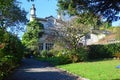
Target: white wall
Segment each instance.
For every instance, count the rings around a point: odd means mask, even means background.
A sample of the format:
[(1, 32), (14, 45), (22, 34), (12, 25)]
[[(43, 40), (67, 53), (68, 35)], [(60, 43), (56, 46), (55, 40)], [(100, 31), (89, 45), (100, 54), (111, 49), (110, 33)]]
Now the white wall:
[(94, 34), (90, 34), (90, 39), (85, 39), (85, 37), (82, 38), (81, 41), (83, 44), (84, 45), (90, 45), (94, 43), (99, 41), (101, 39), (105, 37), (105, 34), (100, 34), (98, 35)]

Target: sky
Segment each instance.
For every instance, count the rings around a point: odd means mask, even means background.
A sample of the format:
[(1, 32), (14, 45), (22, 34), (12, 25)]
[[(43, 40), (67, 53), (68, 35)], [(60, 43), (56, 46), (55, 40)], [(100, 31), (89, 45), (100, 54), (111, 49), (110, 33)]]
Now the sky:
[[(57, 18), (57, 0), (36, 0), (33, 2), (29, 2), (26, 0), (20, 0), (20, 2), (22, 2), (20, 6), (28, 12), (27, 16), (28, 20), (30, 16), (29, 11), (30, 13), (30, 9), (32, 6), (32, 4), (35, 4), (36, 10), (36, 16), (40, 18), (44, 18), (52, 15), (53, 16), (56, 18)], [(116, 22), (111, 23), (113, 24), (111, 25), (116, 26), (120, 25), (120, 20)]]
[[(40, 18), (44, 18), (52, 15), (53, 17), (57, 18), (57, 7), (58, 9), (57, 4), (57, 0), (34, 0), (34, 2), (29, 2), (26, 0), (20, 0), (21, 4), (20, 3), (21, 8), (26, 10), (28, 12), (27, 17), (29, 21), (30, 17), (30, 12), (29, 14), (30, 10), (31, 6), (32, 8), (32, 4), (35, 4), (36, 10), (36, 16)], [(119, 25), (120, 27), (120, 20), (111, 24), (114, 26), (118, 26)], [(20, 32), (18, 36), (20, 36), (20, 39), (23, 34), (23, 31), (21, 34)]]
[[(29, 21), (30, 17), (30, 12), (29, 14), (30, 10), (31, 6), (32, 8), (32, 4), (35, 4), (36, 12), (36, 16), (40, 18), (44, 18), (52, 15), (53, 17), (57, 18), (57, 7), (58, 9), (57, 4), (57, 0), (34, 0), (34, 2), (29, 2), (26, 0), (20, 0), (21, 4), (20, 5), (22, 9), (26, 9), (24, 10), (28, 12), (27, 17)], [(120, 19), (119, 21), (112, 23), (113, 26), (117, 26), (120, 25)], [(23, 33), (21, 34), (20, 32), (20, 38), (21, 36), (22, 34), (23, 36)]]
[(28, 13), (27, 16), (28, 20), (30, 16), (29, 11), (30, 13), (30, 9), (32, 6), (32, 4), (35, 4), (36, 12), (36, 16), (40, 18), (44, 18), (52, 15), (52, 16), (57, 17), (57, 0), (36, 0), (33, 2), (29, 2), (26, 0), (21, 0), (19, 1), (23, 3), (21, 3), (21, 8), (25, 9)]
[[(36, 12), (36, 16), (40, 18), (44, 18), (52, 15), (53, 17), (57, 18), (57, 0), (34, 0), (34, 2), (29, 2), (26, 0), (19, 0), (21, 1), (17, 0), (20, 2), (21, 2), (19, 6), (27, 12), (28, 12), (27, 17), (28, 21), (30, 18), (30, 9), (32, 6), (32, 4), (35, 4)], [(21, 40), (23, 34), (25, 33), (21, 32), (18, 34), (18, 38), (19, 36)]]

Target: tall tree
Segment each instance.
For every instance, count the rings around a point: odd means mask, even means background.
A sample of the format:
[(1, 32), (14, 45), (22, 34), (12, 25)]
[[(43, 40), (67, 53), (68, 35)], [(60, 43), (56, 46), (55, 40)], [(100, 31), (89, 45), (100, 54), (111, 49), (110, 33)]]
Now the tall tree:
[(9, 27), (13, 28), (13, 26), (17, 26), (18, 28), (18, 25), (22, 23), (26, 23), (27, 21), (26, 14), (27, 14), (25, 10), (21, 9), (19, 5), (21, 3), (16, 0), (0, 0), (0, 14), (1, 12), (0, 17), (0, 27)]
[(68, 22), (63, 25), (62, 26), (59, 30), (58, 28), (58, 31), (56, 31), (58, 35), (58, 41), (65, 44), (65, 47), (66, 45), (69, 50), (73, 49), (76, 50), (80, 47), (82, 46), (78, 44), (83, 42), (81, 42), (81, 38), (82, 38), (86, 35), (90, 33), (90, 31), (91, 25), (85, 25), (88, 23), (84, 24), (86, 23), (81, 23), (79, 22), (83, 19), (81, 17), (77, 17)]
[(58, 6), (60, 10), (66, 11), (70, 14), (75, 15), (79, 14), (79, 12), (84, 10), (85, 9), (89, 10), (96, 14), (96, 15), (100, 15), (104, 18), (107, 18), (107, 21), (111, 22), (119, 19), (120, 17), (116, 14), (119, 14), (120, 12), (120, 0), (58, 0)]
[(27, 25), (27, 29), (22, 38), (22, 41), (25, 46), (29, 49), (35, 53), (39, 52), (38, 51), (38, 49), (39, 45), (38, 47), (39, 43), (39, 38), (42, 37), (44, 27), (43, 24), (42, 24), (36, 20), (33, 21), (28, 23)]

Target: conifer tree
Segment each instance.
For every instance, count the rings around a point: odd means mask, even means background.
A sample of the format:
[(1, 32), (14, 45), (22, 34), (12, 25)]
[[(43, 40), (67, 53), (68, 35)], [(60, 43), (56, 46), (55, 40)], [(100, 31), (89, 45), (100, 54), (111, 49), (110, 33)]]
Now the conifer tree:
[(30, 22), (27, 24), (27, 29), (22, 38), (22, 43), (31, 51), (35, 54), (37, 54), (39, 51), (39, 38), (42, 37), (44, 27), (43, 24), (35, 20)]

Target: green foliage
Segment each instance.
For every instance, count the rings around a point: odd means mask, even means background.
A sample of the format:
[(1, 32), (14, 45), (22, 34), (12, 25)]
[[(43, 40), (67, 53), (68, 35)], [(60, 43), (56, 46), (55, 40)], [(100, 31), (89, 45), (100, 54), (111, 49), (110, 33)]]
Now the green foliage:
[(42, 50), (40, 54), (42, 58), (43, 57), (49, 57), (47, 56), (48, 52), (47, 50), (46, 50)]
[(19, 62), (20, 62), (23, 55), (24, 48), (20, 40), (17, 36), (17, 35), (11, 33), (7, 31), (7, 28), (14, 30), (21, 30), (21, 27), (17, 25), (21, 23), (26, 23), (27, 21), (26, 17), (26, 13), (24, 9), (23, 11), (19, 6), (19, 2), (16, 0), (0, 0), (0, 12), (3, 14), (0, 14), (0, 80), (2, 80), (11, 70), (12, 69), (16, 67)]
[(17, 62), (17, 58), (13, 56), (9, 55), (7, 55), (3, 57), (0, 59), (0, 78), (1, 80), (6, 76), (7, 76), (12, 69), (16, 67), (18, 63)]
[(87, 34), (91, 32), (90, 31), (91, 26), (87, 24), (86, 26), (86, 24), (81, 22), (81, 21), (85, 22), (86, 21), (82, 20), (82, 17), (78, 17), (80, 16), (77, 17), (73, 19), (69, 22), (67, 23), (63, 26), (61, 28), (59, 31), (60, 35), (57, 35), (61, 37), (58, 37), (60, 43), (61, 41), (62, 45), (64, 42), (65, 47), (64, 45), (65, 50), (66, 48), (71, 49), (76, 49), (80, 47), (79, 44), (81, 38)]
[(28, 23), (27, 26), (27, 30), (24, 34), (22, 38), (22, 42), (26, 47), (27, 48), (31, 51), (33, 51), (33, 53), (37, 55), (39, 53), (38, 49), (39, 45), (38, 47), (39, 43), (37, 42), (39, 42), (39, 38), (42, 37), (44, 27), (43, 24), (42, 24), (36, 20), (33, 21)]
[(77, 62), (86, 61), (87, 60), (87, 56), (88, 54), (87, 49), (84, 48), (84, 47), (80, 47), (82, 48), (78, 48), (77, 50), (71, 50), (69, 54), (68, 52), (69, 57), (72, 62)]
[(102, 18), (107, 18), (107, 21), (111, 23), (113, 21), (119, 20), (119, 15), (115, 15), (118, 14), (119, 14), (120, 9), (119, 8), (120, 1), (118, 0), (112, 1), (114, 0), (105, 1), (107, 0), (58, 0), (58, 8), (59, 6), (58, 10), (59, 9), (58, 11), (66, 12), (67, 10), (68, 14), (73, 15), (78, 15), (82, 13), (87, 10), (88, 11), (93, 11), (91, 12), (97, 14), (95, 15), (100, 15), (104, 17)]
[(19, 2), (16, 0), (5, 0), (7, 1), (3, 0), (0, 0), (0, 11), (2, 12), (2, 16), (1, 17), (3, 18), (0, 18), (0, 27), (3, 27), (1, 23), (4, 21), (4, 22), (6, 25), (6, 27), (10, 26), (8, 27), (13, 26), (11, 27), (12, 29), (14, 25), (15, 26), (19, 27), (18, 26), (18, 24), (21, 23), (26, 23), (27, 21), (26, 14), (27, 14), (25, 10), (21, 9), (19, 6)]
[[(23, 46), (21, 42), (18, 38), (18, 37), (8, 32), (3, 30), (3, 32), (2, 36), (0, 36), (2, 39), (0, 41), (1, 44), (4, 44), (4, 48), (2, 48), (1, 47), (0, 52), (3, 53), (3, 56), (0, 57), (3, 57), (5, 55), (12, 55), (18, 58), (18, 57), (21, 58), (23, 53)], [(1, 28), (1, 30), (2, 30), (2, 29)]]
[[(55, 51), (57, 50), (53, 51), (54, 50), (47, 52), (49, 51), (43, 50), (41, 53), (40, 61), (41, 60), (50, 62), (55, 65), (59, 65), (66, 64), (74, 62), (78, 62), (87, 60), (87, 54), (88, 54), (86, 49), (83, 47), (84, 48), (80, 48), (76, 50), (65, 50)], [(51, 55), (53, 56), (50, 56)]]
[(18, 38), (18, 37), (10, 33), (5, 30), (0, 28), (0, 79), (2, 80), (4, 76), (5, 77), (11, 70), (11, 69), (15, 68), (19, 62), (20, 62), (23, 55), (24, 49), (24, 47), (21, 42)]
[(38, 40), (38, 38), (40, 38), (42, 36), (43, 32), (44, 31), (42, 31), (44, 27), (43, 28), (43, 24), (40, 23), (35, 20), (36, 21), (33, 21), (27, 24), (27, 30), (24, 34), (22, 38), (22, 42), (26, 45), (28, 44), (29, 46), (29, 41), (31, 45), (32, 44)]
[(57, 52), (52, 50), (50, 51), (46, 50), (42, 50), (40, 53), (40, 56), (44, 58), (49, 58), (55, 56), (55, 52)]
[(114, 56), (114, 59), (120, 59), (120, 52), (119, 52), (117, 53), (116, 53), (112, 56)]
[(80, 4), (85, 2), (78, 0), (77, 1), (71, 0), (58, 0), (58, 3), (59, 11), (67, 11), (70, 15), (74, 15), (78, 14), (76, 9), (76, 5), (77, 3), (75, 2), (79, 2)]
[(48, 57), (50, 58), (46, 57), (46, 58), (41, 57), (37, 58), (42, 61), (46, 61), (52, 63), (54, 65), (59, 65), (71, 63), (71, 61), (67, 58), (69, 57), (63, 56), (54, 56), (52, 57)]
[(120, 52), (120, 43), (117, 43), (115, 44), (101, 45), (93, 45), (89, 46), (89, 51), (88, 58), (90, 59), (94, 59), (107, 58), (112, 58), (115, 54)]

